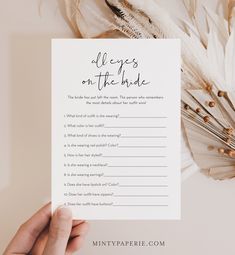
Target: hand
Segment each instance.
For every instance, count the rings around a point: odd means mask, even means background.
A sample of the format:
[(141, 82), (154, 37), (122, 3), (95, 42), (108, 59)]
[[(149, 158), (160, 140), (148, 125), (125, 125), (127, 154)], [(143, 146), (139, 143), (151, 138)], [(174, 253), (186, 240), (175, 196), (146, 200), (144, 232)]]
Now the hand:
[(6, 249), (3, 255), (19, 254), (46, 255), (68, 255), (73, 253), (79, 250), (82, 245), (84, 241), (84, 236), (86, 235), (88, 228), (88, 223), (84, 221), (72, 220), (72, 215), (71, 211), (67, 208), (63, 207), (58, 208), (55, 212), (51, 218), (51, 208), (50, 204), (48, 204), (42, 208), (19, 228), (16, 234)]

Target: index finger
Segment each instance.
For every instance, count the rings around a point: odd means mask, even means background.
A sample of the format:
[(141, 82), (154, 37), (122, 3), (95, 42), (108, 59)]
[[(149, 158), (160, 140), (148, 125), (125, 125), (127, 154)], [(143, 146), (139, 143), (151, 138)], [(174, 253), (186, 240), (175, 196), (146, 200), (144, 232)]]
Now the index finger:
[(51, 216), (51, 203), (49, 203), (43, 207), (39, 210), (28, 220), (23, 224), (20, 227), (6, 250), (6, 252), (28, 253), (32, 248), (35, 241), (39, 235), (48, 224), (50, 220)]

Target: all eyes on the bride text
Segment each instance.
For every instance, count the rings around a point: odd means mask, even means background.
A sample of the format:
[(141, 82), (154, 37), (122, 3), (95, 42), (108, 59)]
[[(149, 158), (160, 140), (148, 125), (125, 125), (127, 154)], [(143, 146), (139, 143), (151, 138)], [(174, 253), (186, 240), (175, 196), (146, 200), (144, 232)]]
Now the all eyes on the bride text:
[[(99, 52), (95, 58), (90, 62), (97, 68), (97, 72), (91, 77), (82, 81), (83, 85), (93, 86), (97, 86), (98, 90), (101, 90), (109, 86), (115, 86), (120, 85), (129, 88), (133, 86), (142, 87), (151, 83), (143, 78), (141, 72), (137, 71), (139, 66), (138, 60), (135, 58), (130, 59), (126, 58), (124, 59), (120, 58), (118, 59), (114, 59), (109, 57), (107, 52)], [(108, 67), (111, 67), (116, 67), (111, 69), (116, 71), (110, 72)], [(136, 72), (133, 76), (133, 71)], [(131, 78), (129, 77), (131, 73)]]

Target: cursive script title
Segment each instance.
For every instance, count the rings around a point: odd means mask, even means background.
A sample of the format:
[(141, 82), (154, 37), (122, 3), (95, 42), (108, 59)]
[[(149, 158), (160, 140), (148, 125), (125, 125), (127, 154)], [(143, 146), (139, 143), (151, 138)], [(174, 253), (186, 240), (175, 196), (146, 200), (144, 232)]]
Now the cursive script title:
[[(138, 68), (139, 66), (138, 60), (136, 58), (128, 59), (129, 58), (121, 59), (114, 59), (109, 57), (107, 52), (101, 53), (103, 52), (98, 52), (97, 56), (91, 62), (97, 69), (97, 73), (91, 77), (85, 80), (82, 80), (82, 84), (92, 86), (97, 86), (98, 90), (101, 90), (109, 86), (121, 85), (129, 88), (132, 86), (137, 86), (139, 87), (147, 85), (151, 83), (142, 78), (142, 75)], [(111, 67), (116, 67), (111, 69), (116, 71), (109, 72), (109, 67)], [(136, 75), (135, 73), (133, 77), (133, 71), (136, 71)]]

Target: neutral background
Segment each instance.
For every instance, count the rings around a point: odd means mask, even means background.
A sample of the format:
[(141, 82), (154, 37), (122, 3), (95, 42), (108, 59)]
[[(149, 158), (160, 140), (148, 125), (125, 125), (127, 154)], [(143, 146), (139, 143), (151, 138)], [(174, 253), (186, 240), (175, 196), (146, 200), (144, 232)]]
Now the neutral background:
[[(36, 0), (6, 1), (0, 0), (0, 209), (0, 254), (20, 224), (25, 220), (37, 209), (50, 199), (50, 38), (56, 38), (73, 37), (72, 33), (60, 14), (56, 0), (43, 0), (40, 11), (38, 7), (40, 3)], [(235, 255), (235, 180), (216, 182), (208, 178), (198, 172), (182, 183), (182, 221), (135, 221), (131, 222), (119, 221), (109, 221), (91, 222), (91, 228), (85, 246), (79, 254), (90, 255), (99, 254), (128, 255), (132, 252), (137, 255), (144, 254), (158, 254), (169, 255), (176, 254), (189, 255), (208, 254), (219, 255), (223, 254), (230, 255)], [(92, 240), (165, 240), (166, 248), (103, 248), (96, 248), (92, 246)], [(175, 1), (167, 0), (173, 11)], [(218, 1), (210, 0), (210, 5), (214, 6)]]

